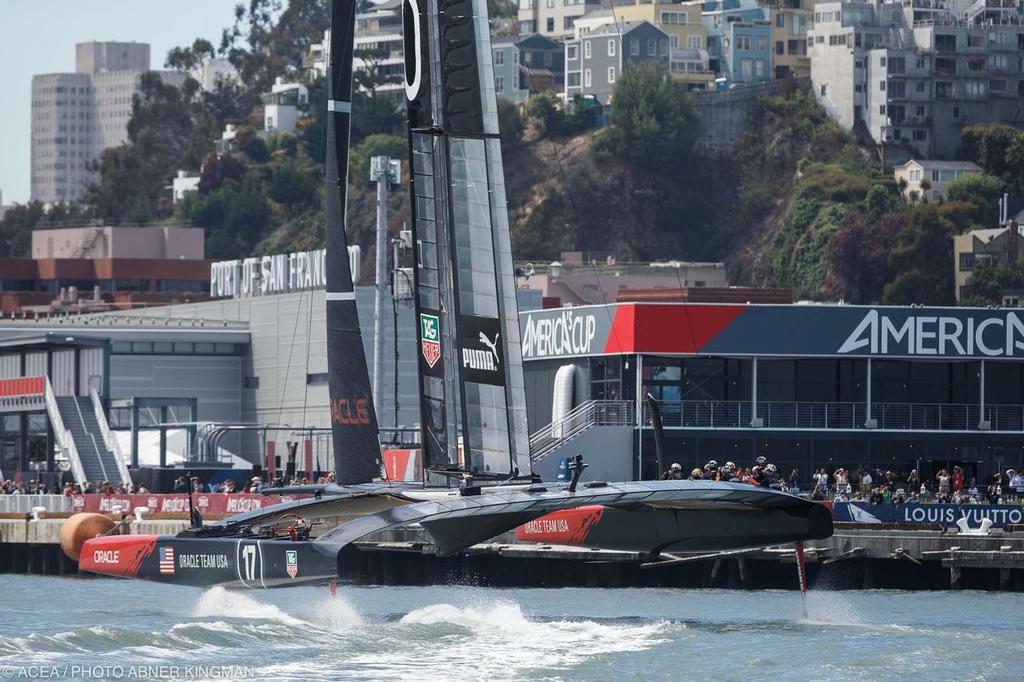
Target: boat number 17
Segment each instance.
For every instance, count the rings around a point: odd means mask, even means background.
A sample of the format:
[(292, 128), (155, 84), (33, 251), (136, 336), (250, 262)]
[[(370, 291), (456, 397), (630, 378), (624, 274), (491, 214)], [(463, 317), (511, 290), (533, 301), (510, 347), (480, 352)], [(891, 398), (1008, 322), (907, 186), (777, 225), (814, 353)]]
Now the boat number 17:
[(242, 563), (245, 574), (245, 580), (250, 581), (254, 581), (255, 579), (257, 556), (256, 558), (256, 545), (247, 545), (242, 548)]

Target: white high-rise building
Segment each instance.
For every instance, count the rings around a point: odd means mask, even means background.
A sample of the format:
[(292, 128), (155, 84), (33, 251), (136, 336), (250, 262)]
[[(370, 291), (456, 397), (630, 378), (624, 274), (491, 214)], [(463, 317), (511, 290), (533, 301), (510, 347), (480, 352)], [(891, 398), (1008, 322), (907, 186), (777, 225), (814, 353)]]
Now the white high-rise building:
[[(150, 49), (148, 44), (129, 42), (89, 42), (76, 45), (76, 72), (35, 75), (32, 81), (31, 181), (31, 199), (49, 203), (78, 200), (93, 176), (86, 168), (103, 150), (127, 142), (127, 124), (131, 115), (133, 95), (138, 91), (141, 75), (150, 69)], [(176, 72), (161, 71), (164, 82), (180, 85), (185, 76)]]

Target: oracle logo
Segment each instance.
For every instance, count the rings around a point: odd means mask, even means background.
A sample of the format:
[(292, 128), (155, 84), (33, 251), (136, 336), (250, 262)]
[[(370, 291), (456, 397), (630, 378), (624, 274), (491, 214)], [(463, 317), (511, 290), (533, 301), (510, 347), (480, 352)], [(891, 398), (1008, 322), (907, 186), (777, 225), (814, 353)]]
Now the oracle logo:
[(345, 425), (370, 425), (370, 406), (369, 399), (365, 397), (357, 398), (340, 398), (331, 400), (331, 421)]
[(93, 554), (93, 561), (97, 564), (119, 564), (119, 550), (95, 550)]

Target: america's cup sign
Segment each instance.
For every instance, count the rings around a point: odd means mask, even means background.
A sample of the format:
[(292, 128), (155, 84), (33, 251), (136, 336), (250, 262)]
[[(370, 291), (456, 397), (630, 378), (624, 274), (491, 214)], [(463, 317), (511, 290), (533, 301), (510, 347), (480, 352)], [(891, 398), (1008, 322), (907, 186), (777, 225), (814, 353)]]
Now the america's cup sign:
[[(872, 308), (861, 320), (838, 349), (838, 354), (911, 356), (1014, 357), (1024, 356), (1024, 321), (1015, 311), (977, 318), (971, 315), (915, 314), (892, 315)], [(938, 309), (935, 313), (947, 312)]]
[[(522, 350), (525, 359), (577, 356), (603, 353), (603, 341), (599, 343), (594, 341), (598, 334), (598, 322), (594, 311), (577, 311), (567, 309), (548, 315), (532, 315), (526, 318), (523, 331)], [(602, 339), (607, 336), (607, 330), (603, 330)]]

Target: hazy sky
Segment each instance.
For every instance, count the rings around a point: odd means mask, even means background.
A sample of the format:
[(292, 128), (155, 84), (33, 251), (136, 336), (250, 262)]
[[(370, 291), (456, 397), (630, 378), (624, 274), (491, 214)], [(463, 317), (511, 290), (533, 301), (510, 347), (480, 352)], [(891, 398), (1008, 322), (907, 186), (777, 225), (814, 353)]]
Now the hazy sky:
[(30, 132), (31, 77), (36, 74), (74, 71), (74, 43), (90, 41), (132, 41), (149, 43), (151, 47), (151, 68), (162, 68), (168, 50), (202, 36), (218, 44), (222, 28), (233, 23), (233, 9), (238, 0), (1, 0), (0, 9), (0, 125), (3, 143), (0, 147), (0, 186), (4, 204), (28, 202), (30, 190)]

